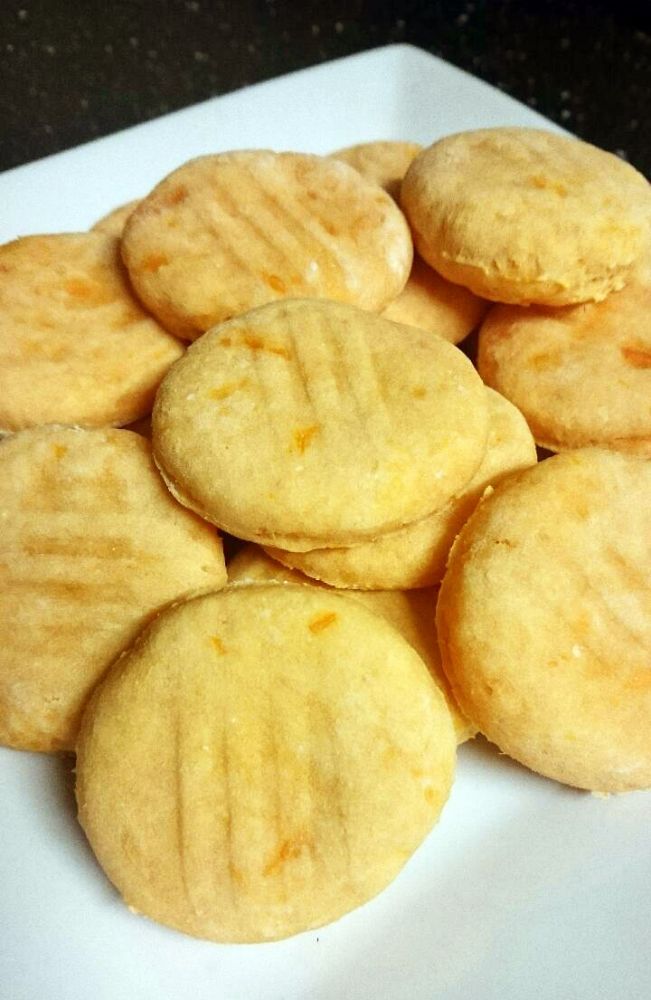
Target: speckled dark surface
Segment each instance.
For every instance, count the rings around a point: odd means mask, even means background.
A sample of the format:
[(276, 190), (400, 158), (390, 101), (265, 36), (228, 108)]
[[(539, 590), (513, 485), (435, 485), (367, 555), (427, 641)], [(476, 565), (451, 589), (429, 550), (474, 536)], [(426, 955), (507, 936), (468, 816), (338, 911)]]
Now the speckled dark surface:
[(0, 5), (0, 169), (6, 169), (213, 96), (290, 71), (387, 43), (403, 41), (413, 43), (490, 82), (587, 139), (624, 156), (651, 177), (651, 0), (610, 2), (517, 2), (513, 0), (476, 0), (472, 2), (379, 2), (316, 0), (116, 0), (111, 5), (97, 0), (4, 0)]

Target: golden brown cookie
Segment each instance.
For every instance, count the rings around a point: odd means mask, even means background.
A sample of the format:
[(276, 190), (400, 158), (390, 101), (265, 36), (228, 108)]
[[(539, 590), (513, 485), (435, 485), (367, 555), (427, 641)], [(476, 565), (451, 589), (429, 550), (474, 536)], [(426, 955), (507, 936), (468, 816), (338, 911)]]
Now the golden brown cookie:
[(602, 302), (557, 309), (538, 307), (497, 307), (490, 311), (479, 337), (478, 366), (483, 379), (513, 401), (525, 415), (539, 444), (554, 451), (592, 445), (637, 452), (651, 457), (651, 281), (648, 272), (635, 277), (626, 287)]
[(131, 291), (120, 259), (117, 239), (97, 232), (24, 237), (0, 247), (0, 429), (11, 431), (52, 422), (93, 426), (126, 424), (150, 412), (158, 382), (183, 351), (183, 346), (143, 310)]
[(73, 749), (81, 711), (90, 692), (112, 661), (157, 611), (174, 599), (202, 589), (222, 587), (226, 579), (221, 543), (214, 529), (174, 502), (153, 466), (148, 443), (141, 437), (125, 430), (87, 430), (52, 426), (16, 433), (0, 443), (0, 742), (15, 748), (47, 751)]
[(539, 773), (571, 785), (606, 793), (651, 786), (651, 591), (648, 580), (651, 561), (651, 461), (598, 449), (586, 449), (555, 456), (507, 479), (485, 499), (463, 529), (453, 549), (438, 603), (438, 628), (443, 665), (462, 709), (500, 749)]
[[(427, 588), (422, 590), (402, 591), (339, 591), (344, 595), (359, 601), (372, 611), (388, 620), (416, 650), (428, 668), (432, 677), (444, 694), (453, 722), (457, 743), (462, 743), (474, 736), (476, 729), (462, 714), (452, 695), (447, 679), (442, 670), (435, 626), (435, 612), (438, 588)], [(290, 583), (308, 586), (327, 588), (327, 586), (281, 564), (270, 557), (260, 547), (250, 544), (241, 549), (228, 565), (228, 585), (259, 583)]]
[(195, 343), (160, 386), (152, 418), (153, 454), (171, 490), (180, 501), (237, 537), (300, 550), (364, 540), (424, 516), (462, 489), (477, 468), (485, 450), (488, 422), (485, 388), (467, 358), (448, 342), (410, 327), (403, 327), (349, 306), (324, 301), (292, 300), (268, 305), (215, 328)]
[(409, 141), (380, 140), (362, 143), (341, 149), (330, 155), (354, 167), (364, 178), (382, 187), (394, 198), (398, 197), (402, 180), (407, 170), (414, 159), (423, 149), (422, 145)]
[(317, 549), (304, 552), (291, 552), (272, 547), (266, 549), (273, 558), (314, 578), (340, 588), (403, 590), (431, 586), (440, 582), (444, 575), (447, 557), (455, 537), (474, 509), (486, 487), (510, 472), (536, 463), (536, 446), (524, 417), (512, 404), (491, 389), (486, 389), (489, 418), (488, 442), (482, 462), (472, 479), (460, 493), (428, 517), (368, 542), (347, 547)]
[(428, 263), (447, 278), (490, 300), (525, 305), (533, 303), (555, 306), (605, 298), (610, 292), (622, 288), (648, 243), (651, 214), (651, 190), (646, 179), (631, 166), (611, 154), (573, 138), (530, 128), (494, 128), (459, 133), (439, 140), (415, 159), (403, 182), (400, 201), (412, 227), (416, 247)]
[(180, 604), (159, 617), (110, 673), (87, 708), (78, 745), (77, 792), (80, 820), (102, 867), (130, 907), (162, 923), (198, 937), (227, 942), (276, 940), (330, 922), (380, 892), (398, 873), (439, 816), (453, 779), (455, 736), (444, 699), (416, 652), (388, 623), (353, 601), (315, 588), (272, 585), (233, 587)]
[(305, 154), (249, 150), (207, 156), (188, 162), (162, 181), (131, 215), (123, 235), (122, 252), (137, 294), (166, 327), (185, 339), (193, 339), (214, 325), (267, 302), (294, 297), (329, 298), (378, 312), (400, 293), (407, 280), (412, 262), (412, 242), (406, 220), (392, 199), (347, 165), (333, 159)]
[(487, 311), (488, 303), (476, 296), (468, 289), (448, 281), (426, 264), (419, 254), (415, 254), (410, 276), (404, 290), (382, 313), (384, 317), (398, 323), (410, 325), (432, 332), (455, 344), (459, 342), (478, 326)]
[(135, 199), (117, 207), (97, 221), (91, 228), (95, 231), (101, 231), (117, 238), (121, 237), (126, 223), (132, 213), (140, 202), (140, 199)]

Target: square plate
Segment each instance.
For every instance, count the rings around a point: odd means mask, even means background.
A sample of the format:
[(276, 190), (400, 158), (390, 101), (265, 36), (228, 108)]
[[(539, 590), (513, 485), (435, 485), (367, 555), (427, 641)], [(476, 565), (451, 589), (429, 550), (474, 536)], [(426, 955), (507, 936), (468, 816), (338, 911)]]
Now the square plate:
[[(651, 856), (648, 836), (651, 794), (635, 793), (605, 799), (572, 790), (529, 773), (478, 739), (460, 749), (457, 780), (440, 822), (394, 883), (377, 898), (328, 927), (275, 944), (224, 946), (193, 940), (130, 914), (98, 868), (75, 819), (72, 764), (57, 758), (0, 749), (0, 792), (3, 809), (0, 883), (0, 995), (8, 1000), (289, 1000), (332, 1000), (345, 997), (403, 1000), (479, 1000), (647, 998), (651, 995)], [(503, 94), (414, 47), (398, 45), (365, 53), (245, 89), (0, 175), (0, 241), (28, 233), (83, 229), (116, 205), (143, 194), (168, 171), (194, 155), (231, 148), (265, 147), (323, 152), (374, 138), (403, 138), (427, 143), (450, 131), (503, 124), (557, 127)]]

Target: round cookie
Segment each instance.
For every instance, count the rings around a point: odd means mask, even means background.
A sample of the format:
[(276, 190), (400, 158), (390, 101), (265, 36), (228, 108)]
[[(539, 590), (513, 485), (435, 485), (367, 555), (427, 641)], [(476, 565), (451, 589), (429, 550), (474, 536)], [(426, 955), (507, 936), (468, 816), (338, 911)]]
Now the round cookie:
[(77, 748), (77, 796), (80, 820), (102, 867), (132, 909), (188, 934), (221, 942), (273, 941), (330, 922), (379, 893), (398, 873), (440, 815), (452, 782), (455, 752), (454, 733), (445, 701), (415, 651), (390, 625), (355, 602), (317, 588), (271, 585), (235, 587), (180, 604), (161, 615), (117, 664), (88, 705)]
[(404, 290), (382, 313), (384, 318), (403, 324), (411, 325), (432, 332), (455, 344), (459, 342), (478, 326), (485, 314), (489, 304), (476, 296), (468, 289), (448, 281), (426, 264), (419, 254), (415, 254), (411, 272)]
[(443, 665), (462, 709), (501, 750), (539, 773), (574, 786), (606, 793), (651, 786), (651, 589), (648, 584), (651, 561), (651, 461), (599, 449), (586, 449), (557, 455), (509, 478), (484, 500), (457, 538), (440, 592), (437, 620)]
[(122, 236), (126, 222), (139, 203), (141, 199), (135, 199), (117, 207), (97, 221), (91, 228), (94, 231), (99, 231), (104, 232), (114, 237), (119, 238)]
[(539, 444), (554, 451), (593, 445), (640, 453), (651, 457), (651, 279), (648, 270), (604, 301), (557, 310), (541, 307), (522, 308), (505, 306), (492, 308), (479, 336), (478, 368), (485, 381), (508, 397), (522, 410)]
[(143, 310), (131, 291), (120, 257), (118, 239), (95, 232), (24, 237), (0, 247), (0, 430), (13, 431), (44, 423), (68, 423), (90, 426), (126, 424), (150, 412), (157, 385), (172, 363), (183, 354), (183, 346)]
[(362, 143), (341, 149), (331, 154), (331, 156), (352, 166), (366, 179), (380, 186), (397, 200), (403, 178), (414, 159), (423, 149), (422, 145), (410, 141), (390, 140), (379, 140)]
[(510, 472), (535, 464), (537, 459), (534, 440), (523, 416), (514, 406), (496, 392), (486, 388), (489, 418), (488, 444), (480, 466), (464, 490), (428, 517), (368, 542), (347, 547), (317, 549), (305, 552), (291, 552), (271, 547), (267, 548), (268, 554), (285, 565), (299, 570), (311, 577), (340, 588), (403, 590), (431, 586), (440, 582), (444, 575), (448, 553), (457, 534), (474, 509), (486, 488)]
[(154, 457), (175, 497), (208, 520), (240, 538), (297, 550), (362, 541), (425, 515), (463, 488), (478, 466), (485, 449), (488, 424), (485, 388), (468, 359), (451, 344), (410, 327), (403, 327), (349, 306), (323, 301), (293, 300), (265, 306), (215, 328), (193, 345), (160, 386), (151, 420)]
[(0, 732), (0, 743), (21, 749), (48, 751), (73, 749), (81, 712), (88, 696), (109, 665), (152, 616), (171, 600), (200, 590), (223, 586), (226, 577), (221, 542), (213, 529), (174, 501), (155, 470), (146, 439), (125, 430), (88, 430), (52, 426), (19, 432), (0, 442)]
[(493, 128), (459, 133), (439, 140), (415, 159), (403, 182), (400, 202), (409, 219), (417, 248), (428, 263), (447, 278), (490, 300), (516, 304), (566, 305), (591, 300), (599, 301), (623, 285), (648, 244), (651, 215), (651, 196), (648, 181), (630, 165), (611, 154), (576, 139), (530, 128)]
[[(401, 591), (397, 590), (381, 591), (342, 591), (344, 595), (361, 603), (390, 622), (417, 651), (426, 665), (433, 679), (444, 695), (453, 722), (457, 744), (461, 744), (475, 735), (476, 729), (461, 712), (453, 697), (446, 677), (442, 670), (435, 626), (435, 613), (438, 588), (428, 588), (423, 590)], [(257, 546), (250, 544), (241, 549), (228, 565), (228, 585), (244, 585), (252, 583), (289, 583), (329, 589), (327, 585), (311, 579), (296, 571), (282, 565), (267, 555)]]
[(327, 298), (378, 311), (399, 294), (408, 279), (413, 253), (411, 237), (405, 218), (390, 196), (362, 178), (353, 168), (336, 160), (307, 154), (251, 150), (217, 154), (190, 161), (163, 180), (132, 214), (125, 229), (121, 250), (138, 296), (168, 329), (191, 341), (213, 325), (277, 299), (297, 297)]

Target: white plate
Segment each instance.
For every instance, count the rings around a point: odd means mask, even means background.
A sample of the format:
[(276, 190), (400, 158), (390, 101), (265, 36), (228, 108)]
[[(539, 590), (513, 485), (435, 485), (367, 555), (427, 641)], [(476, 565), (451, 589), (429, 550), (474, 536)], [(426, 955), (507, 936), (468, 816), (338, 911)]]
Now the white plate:
[[(51, 757), (0, 750), (0, 999), (5, 1000), (357, 1000), (553, 1000), (647, 1000), (651, 994), (651, 854), (648, 847), (651, 795), (639, 792), (603, 800), (538, 778), (478, 741), (461, 749), (454, 791), (439, 824), (396, 881), (376, 899), (327, 928), (272, 945), (221, 946), (193, 940), (130, 914), (102, 875), (76, 823), (71, 766)], [(83, 228), (117, 204), (146, 192), (161, 176), (190, 156), (233, 147), (274, 147), (322, 152), (372, 138), (406, 138), (426, 143), (449, 131), (498, 124), (551, 125), (526, 107), (418, 49), (400, 45), (341, 60), (219, 98), (0, 176), (0, 241), (21, 234)]]

